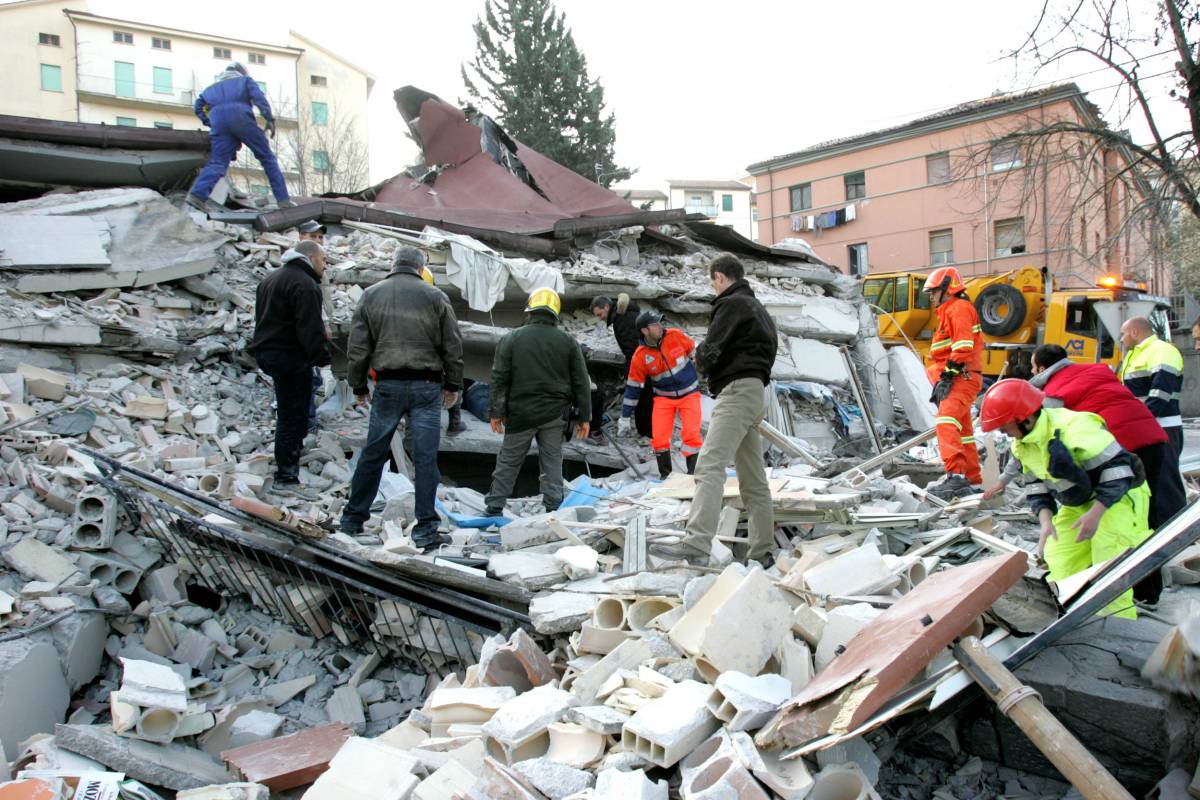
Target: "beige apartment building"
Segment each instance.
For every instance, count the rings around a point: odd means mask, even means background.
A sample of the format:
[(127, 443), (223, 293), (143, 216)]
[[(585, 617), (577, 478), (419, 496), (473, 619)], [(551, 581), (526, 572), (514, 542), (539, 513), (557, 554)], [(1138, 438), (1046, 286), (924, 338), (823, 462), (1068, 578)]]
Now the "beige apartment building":
[[(86, 0), (20, 0), (0, 7), (0, 113), (49, 119), (132, 126), (186, 129), (203, 128), (192, 111), (194, 100), (233, 60), (244, 64), (267, 96), (278, 122), (274, 146), (292, 191), (303, 194), (366, 186), (367, 102), (375, 77), (309, 38), (292, 31), (286, 44), (242, 40), (161, 26), (149, 21), (114, 19), (89, 13)], [(245, 147), (229, 173), (236, 187), (262, 195), (268, 192), (265, 176)]]
[(822, 258), (852, 275), (901, 270), (920, 271), (951, 263), (968, 275), (991, 274), (1024, 266), (1047, 267), (1063, 287), (1091, 285), (1106, 273), (1146, 279), (1158, 294), (1168, 293), (1169, 272), (1150, 243), (1156, 232), (1137, 210), (1142, 198), (1135, 181), (1113, 180), (1127, 162), (1123, 153), (1059, 136), (1035, 148), (1013, 140), (1011, 133), (1043, 128), (1054, 121), (1102, 125), (1097, 110), (1073, 83), (1028, 92), (995, 96), (971, 102), (893, 128), (827, 142), (749, 166), (754, 182), (759, 241), (770, 245), (788, 238), (804, 238)]

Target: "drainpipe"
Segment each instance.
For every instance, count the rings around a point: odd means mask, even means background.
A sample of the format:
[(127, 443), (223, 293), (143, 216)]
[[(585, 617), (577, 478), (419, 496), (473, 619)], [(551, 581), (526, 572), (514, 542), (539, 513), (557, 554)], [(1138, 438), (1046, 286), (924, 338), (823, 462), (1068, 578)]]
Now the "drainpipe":
[[(1050, 251), (1048, 233), (1049, 220), (1048, 199), (1048, 159), (1044, 159), (1042, 173), (1042, 215), (1043, 237), (1043, 250), (1045, 254), (1046, 266), (1049, 267)], [(1039, 113), (1041, 125), (1044, 130), (1045, 127), (1045, 106), (1039, 106)]]
[(73, 40), (74, 59), (75, 67), (74, 89), (76, 110), (76, 121), (81, 122), (80, 111), (79, 86), (79, 47), (77, 26), (73, 18), (67, 12), (67, 8), (62, 12), (67, 16), (73, 30), (72, 36)]
[(985, 164), (983, 182), (984, 190), (984, 223), (985, 245), (985, 274), (991, 274), (992, 241), (991, 236), (990, 203), (990, 173)]

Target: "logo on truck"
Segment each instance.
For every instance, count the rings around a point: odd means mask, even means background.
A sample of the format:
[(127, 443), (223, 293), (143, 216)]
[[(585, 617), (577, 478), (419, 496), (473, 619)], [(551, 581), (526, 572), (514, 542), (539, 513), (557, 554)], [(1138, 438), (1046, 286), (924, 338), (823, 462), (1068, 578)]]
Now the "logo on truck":
[(1076, 351), (1081, 353), (1084, 349), (1084, 339), (1068, 339), (1065, 345), (1065, 349), (1069, 352)]

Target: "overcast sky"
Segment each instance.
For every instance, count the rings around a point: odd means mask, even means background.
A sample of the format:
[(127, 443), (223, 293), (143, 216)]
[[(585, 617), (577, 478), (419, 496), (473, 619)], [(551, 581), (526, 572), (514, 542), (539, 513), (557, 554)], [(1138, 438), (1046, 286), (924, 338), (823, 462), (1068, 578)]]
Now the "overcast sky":
[[(628, 185), (655, 189), (668, 178), (736, 178), (748, 164), (831, 138), (885, 127), (999, 90), (1018, 90), (1096, 69), (1093, 63), (1075, 62), (1036, 79), (1003, 56), (1025, 36), (1041, 9), (1041, 0), (808, 2), (756, 0), (665, 2), (661, 0), (558, 0), (593, 75), (602, 79), (609, 107), (616, 114), (618, 163), (640, 170)], [(453, 102), (466, 96), (458, 69), (474, 54), (475, 38), (471, 26), (483, 7), (483, 0), (386, 3), (344, 0), (335, 3), (219, 0), (183, 4), (130, 0), (91, 0), (93, 12), (253, 40), (283, 42), (290, 26), (372, 72), (378, 78), (369, 107), (373, 182), (395, 174), (414, 160), (415, 152), (390, 96), (395, 88), (411, 83)], [(1094, 72), (1076, 79), (1103, 106), (1114, 84), (1110, 73)], [(1154, 81), (1155, 102), (1176, 126), (1186, 121), (1166, 96), (1166, 77)], [(1171, 69), (1170, 54), (1154, 59), (1155, 72)], [(1152, 14), (1152, 0), (1136, 0)]]

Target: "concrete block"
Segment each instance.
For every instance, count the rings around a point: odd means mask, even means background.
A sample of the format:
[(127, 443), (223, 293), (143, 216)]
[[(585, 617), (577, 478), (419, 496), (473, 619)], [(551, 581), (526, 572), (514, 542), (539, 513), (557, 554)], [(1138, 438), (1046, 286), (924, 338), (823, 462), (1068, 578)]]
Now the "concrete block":
[(89, 580), (94, 580), (103, 585), (110, 585), (122, 594), (129, 595), (135, 591), (143, 573), (137, 566), (110, 551), (102, 553), (94, 552), (82, 552), (77, 555), (76, 568), (87, 576)]
[(49, 639), (57, 651), (68, 687), (72, 693), (91, 682), (99, 675), (104, 655), (104, 647), (109, 631), (106, 615), (95, 613), (77, 613), (66, 617), (54, 625), (47, 634), (40, 635)]
[(731, 671), (722, 674), (717, 680), (715, 687), (708, 701), (708, 708), (713, 715), (723, 722), (729, 731), (753, 731), (765, 724), (784, 702), (792, 696), (791, 682), (779, 675), (767, 674), (751, 677), (737, 671)]
[(27, 394), (37, 398), (53, 401), (62, 401), (69, 381), (68, 377), (59, 373), (24, 363), (17, 365), (17, 371), (24, 379)]
[(482, 725), (490, 720), (499, 708), (516, 697), (516, 691), (510, 687), (499, 687), (473, 688), (439, 688), (430, 695), (427, 703), (431, 718), (430, 732), (434, 738), (446, 737), (450, 725), (463, 724)]
[(879, 774), (882, 763), (871, 747), (860, 736), (854, 738), (838, 743), (828, 748), (817, 751), (816, 758), (818, 766), (822, 768), (844, 764), (852, 763), (857, 765), (872, 785), (879, 781)]
[(64, 719), (70, 697), (68, 685), (62, 673), (58, 654), (52, 644), (23, 638), (0, 643), (0, 749), (14, 755), (19, 753), (19, 744), (33, 734), (52, 732), (55, 725)]
[(168, 404), (166, 399), (145, 395), (128, 399), (121, 413), (127, 416), (140, 419), (157, 420), (165, 420), (168, 416)]
[(566, 716), (568, 720), (598, 733), (611, 736), (619, 735), (624, 725), (628, 721), (630, 714), (608, 706), (597, 705), (572, 708), (568, 711)]
[(855, 798), (861, 800), (882, 800), (873, 785), (856, 765), (830, 765), (816, 775), (809, 797), (813, 800), (835, 800), (839, 798)]
[(580, 705), (590, 705), (595, 702), (602, 686), (620, 670), (633, 669), (653, 657), (653, 652), (646, 640), (638, 638), (624, 641), (598, 662), (576, 677), (571, 687), (571, 691), (576, 697)]
[(217, 644), (202, 632), (189, 628), (183, 635), (178, 637), (176, 647), (170, 659), (180, 663), (187, 664), (202, 674), (212, 667), (217, 649)]
[(481, 684), (485, 686), (509, 686), (519, 693), (553, 681), (558, 677), (549, 659), (529, 634), (522, 629), (517, 629), (507, 642), (500, 636), (493, 637), (485, 641), (482, 648), (477, 673)]
[(720, 673), (733, 670), (756, 676), (761, 671), (791, 626), (791, 609), (780, 592), (757, 564), (743, 575), (740, 565), (730, 565), (697, 603), (671, 629), (668, 635), (673, 644), (696, 659), (697, 667), (708, 680), (714, 681)]
[(866, 603), (857, 603), (849, 605), (837, 607), (830, 611), (824, 631), (815, 653), (815, 667), (818, 672), (836, 658), (854, 636), (883, 612)]
[(534, 597), (529, 606), (530, 617), (535, 630), (539, 633), (546, 635), (565, 633), (577, 630), (591, 615), (600, 598), (595, 595), (570, 592), (552, 592)]
[(668, 768), (673, 766), (694, 748), (710, 736), (719, 726), (718, 720), (709, 712), (707, 703), (712, 690), (707, 685), (694, 681), (684, 681), (671, 688), (666, 694), (642, 707), (625, 725), (622, 732), (622, 744), (625, 749), (632, 751), (658, 766)]
[(70, 547), (80, 550), (102, 550), (111, 548), (116, 531), (116, 502), (112, 495), (101, 487), (92, 487), (82, 492), (77, 496), (75, 504), (75, 515)]
[(491, 556), (488, 561), (488, 571), (496, 579), (515, 584), (531, 591), (537, 591), (563, 582), (566, 578), (562, 565), (553, 554), (514, 552), (501, 552)]
[(596, 780), (591, 773), (562, 764), (548, 758), (539, 758), (519, 762), (513, 766), (513, 771), (517, 773), (549, 800), (562, 800), (591, 788)]
[(25, 538), (5, 551), (4, 560), (8, 565), (27, 579), (43, 581), (58, 585), (73, 575), (78, 569), (73, 561), (50, 547), (33, 538)]
[(253, 710), (236, 719), (230, 729), (228, 747), (235, 748), (274, 738), (279, 734), (285, 720), (282, 716), (274, 713), (257, 710)]
[(578, 703), (572, 694), (546, 684), (507, 701), (482, 727), (487, 751), (490, 756), (507, 765), (544, 755), (549, 750), (550, 742), (547, 728), (550, 724), (559, 720), (568, 708)]
[(303, 677), (280, 683), (270, 685), (264, 688), (263, 694), (273, 705), (278, 706), (287, 702), (316, 683), (316, 675), (308, 675)]
[(56, 725), (54, 731), (56, 746), (102, 763), (114, 771), (125, 772), (126, 776), (149, 784), (175, 790), (200, 788), (212, 784), (223, 784), (234, 780), (220, 765), (201, 751), (175, 743), (164, 745), (119, 737), (105, 726), (93, 725)]
[(143, 598), (149, 600), (156, 600), (169, 605), (177, 603), (187, 599), (186, 588), (179, 566), (172, 564), (154, 570), (145, 574), (142, 579), (140, 586), (140, 593)]
[(176, 794), (176, 800), (269, 800), (269, 790), (261, 784), (249, 783), (232, 783), (228, 784), (208, 786), (190, 790), (181, 791)]
[(361, 697), (355, 687), (344, 685), (333, 692), (326, 704), (326, 712), (331, 722), (342, 722), (357, 732), (365, 731), (366, 721)]
[(648, 778), (645, 771), (641, 769), (627, 771), (611, 768), (602, 770), (597, 776), (593, 800), (668, 800), (668, 784), (666, 780), (652, 781)]
[(417, 761), (406, 753), (374, 740), (354, 737), (347, 740), (330, 763), (328, 768), (302, 796), (303, 800), (346, 800), (350, 798), (365, 800), (407, 800), (421, 781), (412, 773)]
[(792, 631), (811, 647), (817, 646), (823, 634), (827, 618), (827, 613), (824, 609), (815, 607), (805, 603), (801, 603), (792, 610)]
[(594, 576), (598, 573), (598, 553), (591, 547), (584, 545), (575, 545), (561, 548), (555, 552), (554, 556), (570, 580), (579, 580)]
[(886, 585), (896, 580), (876, 545), (871, 542), (809, 567), (804, 574), (804, 580), (809, 590), (820, 596), (866, 594), (869, 590)]
[(458, 794), (465, 795), (477, 780), (477, 776), (455, 761), (448, 761), (422, 781), (414, 790), (412, 796), (414, 800), (452, 800)]

